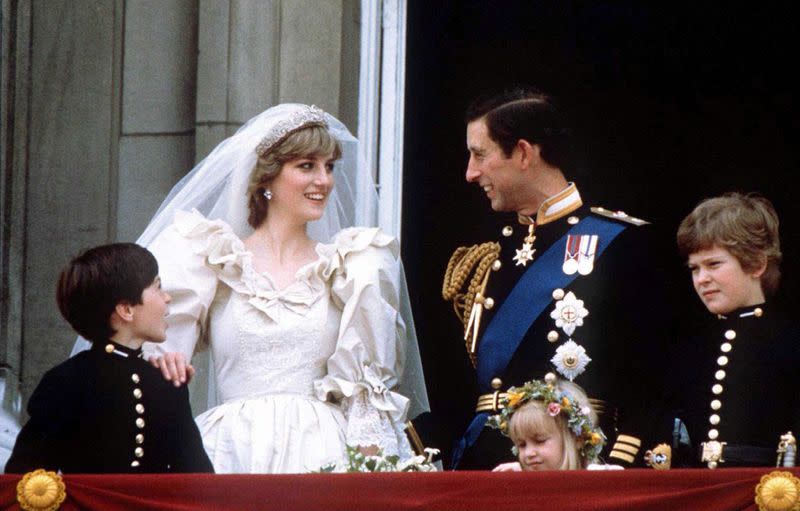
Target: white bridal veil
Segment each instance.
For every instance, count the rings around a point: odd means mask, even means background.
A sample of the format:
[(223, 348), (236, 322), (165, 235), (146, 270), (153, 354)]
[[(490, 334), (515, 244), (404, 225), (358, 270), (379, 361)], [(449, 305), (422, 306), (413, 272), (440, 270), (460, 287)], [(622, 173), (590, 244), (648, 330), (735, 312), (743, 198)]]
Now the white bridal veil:
[[(300, 104), (281, 104), (265, 111), (248, 121), (232, 136), (222, 142), (189, 173), (173, 187), (136, 243), (146, 247), (166, 228), (172, 223), (176, 212), (196, 209), (209, 219), (221, 219), (229, 224), (241, 239), (253, 232), (247, 221), (248, 212), (246, 194), (249, 177), (257, 158), (255, 148), (264, 137), (283, 133), (287, 125), (299, 127), (311, 108)], [(361, 161), (358, 141), (339, 120), (324, 112), (324, 117), (330, 132), (341, 144), (343, 153), (335, 168), (336, 182), (322, 219), (309, 224), (308, 232), (313, 239), (326, 243), (342, 228), (356, 225), (371, 226), (375, 221), (364, 217), (362, 211), (376, 211), (378, 199), (369, 169), (358, 163)], [(401, 274), (401, 314), (406, 326), (406, 338), (396, 340), (404, 344), (406, 358), (397, 391), (410, 399), (409, 418), (429, 410), (418, 345), (405, 279)], [(213, 384), (207, 358), (196, 357), (192, 360), (198, 370), (194, 385), (196, 389), (208, 384), (209, 407), (215, 404)], [(72, 355), (89, 347), (89, 342), (79, 338), (73, 349)], [(204, 410), (194, 409), (195, 415)]]

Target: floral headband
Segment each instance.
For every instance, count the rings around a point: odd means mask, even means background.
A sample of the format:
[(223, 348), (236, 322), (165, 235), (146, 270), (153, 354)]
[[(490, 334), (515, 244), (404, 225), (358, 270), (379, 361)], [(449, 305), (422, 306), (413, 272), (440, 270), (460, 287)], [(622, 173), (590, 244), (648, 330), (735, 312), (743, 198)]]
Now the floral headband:
[[(545, 377), (545, 381), (537, 380), (526, 382), (522, 387), (510, 387), (505, 396), (500, 398), (499, 403), (503, 408), (499, 414), (490, 416), (487, 422), (489, 426), (499, 430), (508, 437), (508, 428), (512, 415), (523, 405), (529, 401), (534, 400), (544, 402), (548, 414), (553, 417), (561, 415), (566, 419), (569, 430), (577, 439), (581, 456), (590, 461), (596, 460), (606, 440), (605, 436), (600, 428), (595, 426), (590, 416), (591, 411), (588, 406), (579, 407), (577, 402), (569, 393), (560, 391), (555, 388), (555, 376), (551, 373)], [(517, 457), (518, 451), (515, 445), (511, 450)]]

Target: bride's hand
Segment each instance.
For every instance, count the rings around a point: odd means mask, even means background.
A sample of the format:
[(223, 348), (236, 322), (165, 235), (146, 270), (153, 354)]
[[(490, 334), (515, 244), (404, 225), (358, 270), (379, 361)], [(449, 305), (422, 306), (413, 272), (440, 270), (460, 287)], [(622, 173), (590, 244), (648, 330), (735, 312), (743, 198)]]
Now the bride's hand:
[(162, 374), (167, 381), (172, 381), (176, 387), (191, 380), (195, 373), (194, 367), (186, 361), (182, 353), (175, 352), (171, 352), (158, 357), (153, 356), (149, 359), (151, 364), (155, 367), (161, 370)]

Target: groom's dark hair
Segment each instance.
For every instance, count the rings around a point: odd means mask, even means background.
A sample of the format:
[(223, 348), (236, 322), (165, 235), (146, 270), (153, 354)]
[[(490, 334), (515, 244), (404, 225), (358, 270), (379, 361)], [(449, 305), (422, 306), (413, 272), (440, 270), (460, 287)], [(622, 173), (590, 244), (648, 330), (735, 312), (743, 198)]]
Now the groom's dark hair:
[(516, 88), (492, 95), (481, 96), (472, 102), (466, 112), (466, 124), (484, 118), (491, 139), (501, 147), (508, 158), (519, 140), (525, 140), (530, 143), (539, 145), (542, 158), (548, 163), (568, 173), (573, 167), (570, 134), (552, 96), (533, 88)]

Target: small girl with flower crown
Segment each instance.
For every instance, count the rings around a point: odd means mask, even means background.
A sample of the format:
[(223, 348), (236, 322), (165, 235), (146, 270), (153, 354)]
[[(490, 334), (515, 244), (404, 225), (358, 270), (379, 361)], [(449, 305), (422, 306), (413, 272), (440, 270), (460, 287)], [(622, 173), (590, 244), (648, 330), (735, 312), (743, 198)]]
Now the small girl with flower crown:
[(597, 416), (584, 391), (577, 385), (571, 382), (558, 379), (550, 372), (543, 380), (532, 380), (519, 387), (511, 387), (500, 401), (503, 406), (501, 413), (490, 418), (489, 425), (498, 429), (511, 438), (514, 444), (512, 451), (519, 461), (498, 465), (493, 471), (572, 470), (586, 468), (596, 461), (605, 441), (602, 431), (596, 426)]

